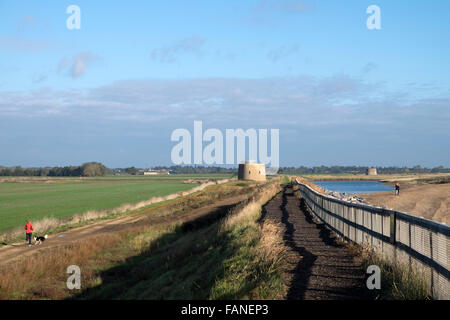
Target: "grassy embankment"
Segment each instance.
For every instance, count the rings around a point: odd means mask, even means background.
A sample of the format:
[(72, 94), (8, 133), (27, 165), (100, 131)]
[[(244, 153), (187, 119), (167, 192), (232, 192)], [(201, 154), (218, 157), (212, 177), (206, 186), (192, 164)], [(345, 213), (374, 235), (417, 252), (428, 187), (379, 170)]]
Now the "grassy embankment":
[[(145, 218), (138, 223), (113, 234), (101, 234), (65, 247), (50, 249), (25, 261), (19, 261), (0, 268), (0, 299), (18, 298), (25, 299), (59, 299), (63, 298), (90, 299), (270, 299), (283, 298), (286, 288), (283, 279), (283, 242), (278, 225), (260, 222), (261, 206), (280, 191), (279, 179), (274, 179), (264, 185), (246, 182), (236, 182), (212, 186), (201, 192), (183, 198), (162, 203), (144, 210)], [(177, 221), (177, 216), (223, 198), (247, 194), (249, 198), (232, 209), (225, 208), (193, 220)], [(73, 264), (80, 266), (82, 273), (82, 290), (69, 291), (66, 287), (66, 267)]]

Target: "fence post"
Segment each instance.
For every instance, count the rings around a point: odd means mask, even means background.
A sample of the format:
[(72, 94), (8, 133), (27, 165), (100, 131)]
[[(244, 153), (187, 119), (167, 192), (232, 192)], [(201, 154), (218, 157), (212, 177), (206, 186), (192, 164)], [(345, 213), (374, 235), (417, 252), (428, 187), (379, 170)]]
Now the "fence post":
[(322, 195), (321, 197), (321, 216), (323, 216), (324, 212), (324, 205), (323, 207), (324, 199)]
[[(391, 244), (395, 244), (396, 242), (396, 212), (394, 211), (390, 211), (390, 242)], [(385, 211), (386, 212), (388, 210), (383, 209), (383, 211)]]

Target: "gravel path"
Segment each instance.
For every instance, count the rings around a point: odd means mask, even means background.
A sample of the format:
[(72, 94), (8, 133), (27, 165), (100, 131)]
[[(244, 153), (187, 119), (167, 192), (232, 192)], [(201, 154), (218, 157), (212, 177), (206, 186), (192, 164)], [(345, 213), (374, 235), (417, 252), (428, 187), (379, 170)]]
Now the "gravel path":
[(287, 187), (267, 204), (263, 211), (264, 219), (270, 219), (277, 222), (281, 222), (284, 228), (284, 241), (290, 249), (287, 256), (289, 267), (288, 276), (290, 283), (287, 299), (294, 300), (322, 300), (369, 299), (368, 290), (365, 283), (365, 274), (360, 264), (355, 261), (355, 254), (337, 240), (334, 235), (324, 225), (313, 220), (305, 207), (303, 200), (298, 198), (293, 192), (292, 187)]

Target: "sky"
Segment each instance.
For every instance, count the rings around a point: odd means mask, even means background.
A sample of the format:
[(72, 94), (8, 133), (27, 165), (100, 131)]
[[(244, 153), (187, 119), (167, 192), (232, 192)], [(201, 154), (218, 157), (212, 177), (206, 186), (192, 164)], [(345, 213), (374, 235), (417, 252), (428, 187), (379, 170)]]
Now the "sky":
[[(352, 165), (371, 166), (450, 166), (450, 2), (446, 0), (418, 1), (313, 0), (141, 1), (86, 1), (0, 0), (0, 165), (29, 167), (75, 165), (90, 161), (99, 161), (110, 167), (173, 165), (170, 152), (176, 143), (170, 140), (173, 131), (181, 127), (193, 132), (194, 120), (202, 120), (204, 129), (280, 129), (280, 166)], [(366, 11), (371, 4), (380, 7), (381, 30), (369, 30), (366, 23), (370, 15)], [(80, 7), (80, 29), (68, 29), (66, 23), (71, 14), (65, 11), (71, 4)]]

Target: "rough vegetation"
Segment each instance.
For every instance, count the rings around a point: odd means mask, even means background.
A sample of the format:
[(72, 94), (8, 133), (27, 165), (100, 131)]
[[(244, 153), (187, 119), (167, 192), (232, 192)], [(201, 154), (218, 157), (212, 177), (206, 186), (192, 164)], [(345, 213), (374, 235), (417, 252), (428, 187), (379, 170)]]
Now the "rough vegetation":
[(393, 263), (374, 251), (372, 248), (353, 245), (351, 245), (351, 250), (357, 254), (365, 269), (371, 265), (375, 265), (379, 267), (381, 272), (381, 289), (371, 291), (373, 298), (377, 300), (430, 300), (431, 296), (426, 283), (422, 275), (413, 269), (409, 268), (409, 266), (398, 263)]

